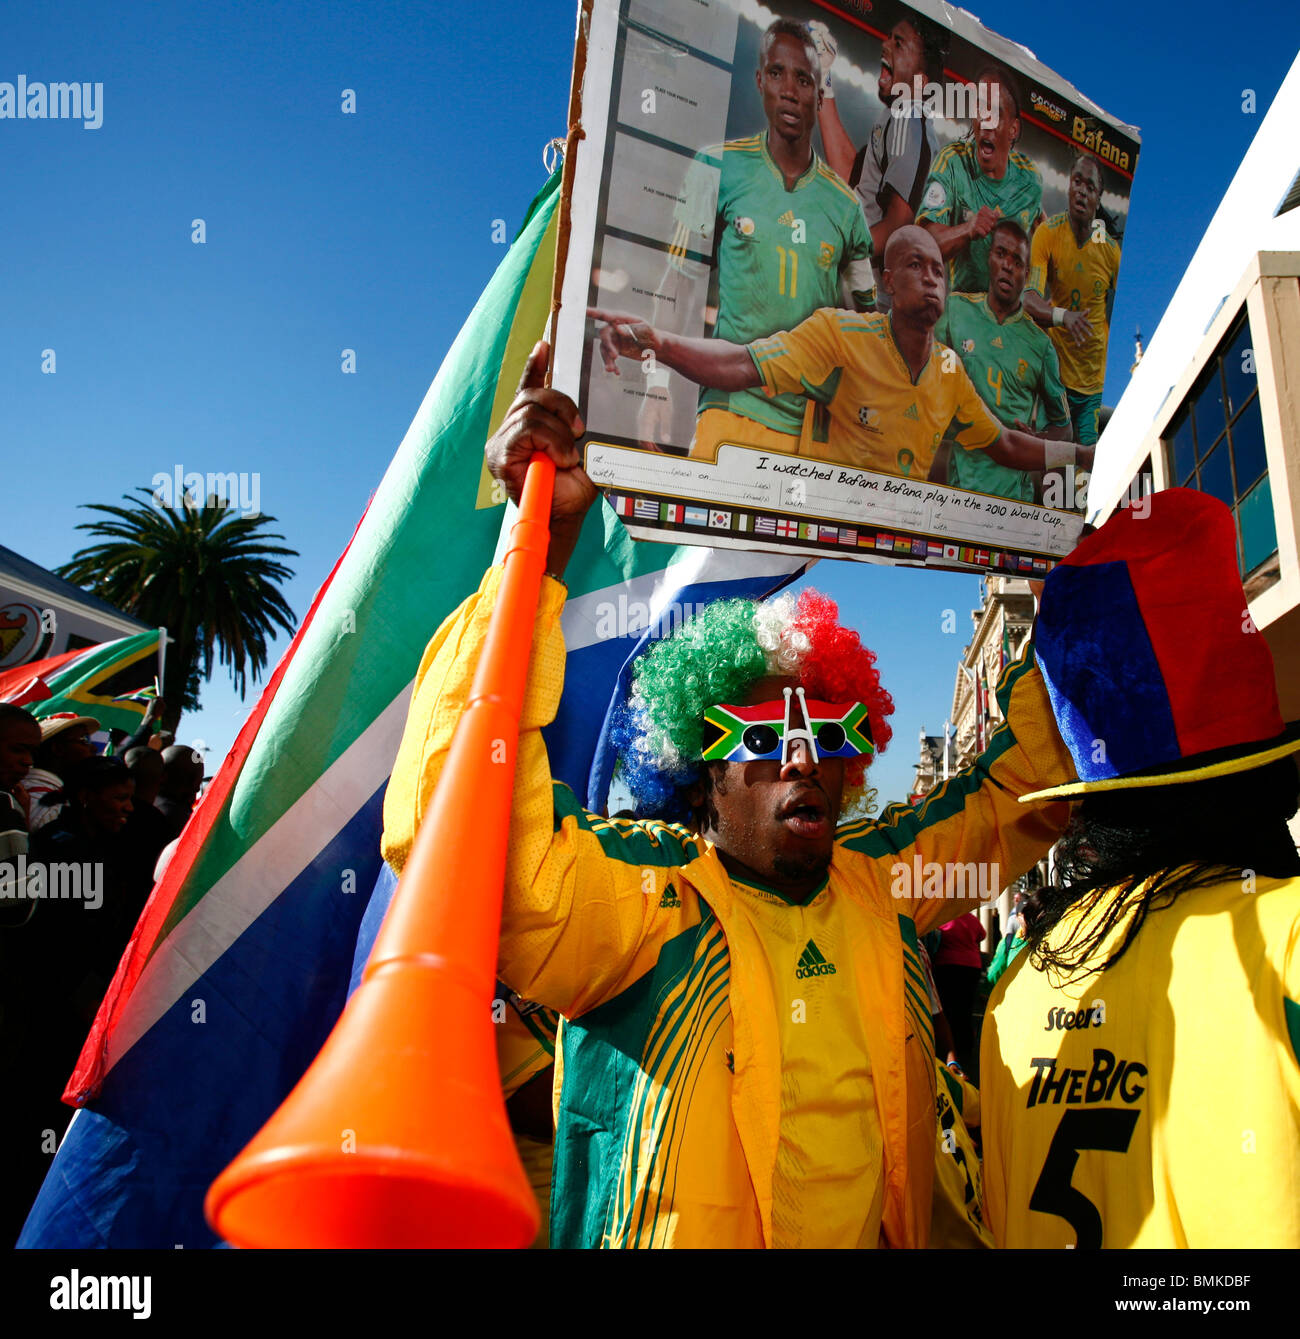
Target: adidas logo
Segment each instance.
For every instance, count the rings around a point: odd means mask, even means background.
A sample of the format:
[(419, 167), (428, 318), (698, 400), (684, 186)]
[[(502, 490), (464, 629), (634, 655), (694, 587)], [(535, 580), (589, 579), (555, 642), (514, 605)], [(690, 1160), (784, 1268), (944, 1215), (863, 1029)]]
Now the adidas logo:
[(1001, 349), (1003, 346), (1002, 338), (1000, 335), (993, 338), (992, 342), (992, 346)]
[(795, 223), (795, 218), (792, 210), (788, 210), (778, 218), (778, 224), (789, 227), (793, 227)]
[(836, 974), (836, 967), (826, 960), (817, 947), (814, 941), (810, 939), (799, 959), (796, 970), (796, 979)]
[(914, 401), (904, 412), (903, 417), (913, 420), (919, 420), (919, 415), (916, 403)]
[(659, 904), (660, 908), (681, 908), (682, 904), (674, 887), (670, 882), (665, 889)]

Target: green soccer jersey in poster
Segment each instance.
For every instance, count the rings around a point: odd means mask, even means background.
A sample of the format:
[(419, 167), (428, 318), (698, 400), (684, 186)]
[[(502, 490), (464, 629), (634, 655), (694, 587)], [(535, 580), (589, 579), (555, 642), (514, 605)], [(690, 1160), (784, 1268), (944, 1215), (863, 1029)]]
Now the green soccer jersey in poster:
[[(936, 157), (922, 195), (922, 208), (916, 216), (917, 224), (931, 222), (946, 226), (959, 226), (985, 206), (1019, 222), (1030, 237), (1042, 210), (1042, 178), (1029, 156), (1013, 150), (1009, 156), (1005, 175), (999, 180), (985, 175), (980, 169), (973, 142), (965, 138), (946, 146)], [(988, 257), (992, 242), (990, 235), (972, 241), (948, 260), (949, 293), (986, 293), (989, 282)]]
[[(1021, 309), (1000, 323), (982, 295), (956, 294), (948, 299), (945, 311), (935, 329), (935, 340), (956, 352), (978, 393), (998, 420), (1011, 427), (1019, 420), (1031, 429), (1042, 426), (1067, 427), (1070, 417), (1055, 350), (1047, 334)], [(952, 451), (949, 478), (951, 486), (1024, 501), (1034, 500), (1030, 474), (1003, 466), (988, 458), (987, 452)]]
[[(841, 282), (859, 311), (875, 305), (875, 289), (871, 266), (871, 242), (859, 199), (814, 153), (807, 171), (790, 188), (767, 150), (766, 132), (702, 152), (688, 170), (682, 202), (675, 208), (676, 227), (671, 260), (680, 269), (690, 265), (685, 252), (716, 253), (717, 320), (713, 336), (742, 344), (794, 327), (819, 308), (843, 306)], [(801, 429), (806, 399), (798, 394), (769, 397), (757, 390), (734, 392), (704, 390), (699, 409), (722, 408), (796, 436)]]

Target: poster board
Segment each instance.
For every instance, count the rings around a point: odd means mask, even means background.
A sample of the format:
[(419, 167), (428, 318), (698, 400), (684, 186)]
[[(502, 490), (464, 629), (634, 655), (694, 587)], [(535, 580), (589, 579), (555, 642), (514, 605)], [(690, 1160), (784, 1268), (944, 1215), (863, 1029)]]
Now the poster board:
[[(788, 0), (776, 11), (750, 0), (590, 0), (566, 267), (555, 334), (554, 384), (575, 397), (588, 430), (581, 441), (587, 468), (636, 538), (972, 570), (1042, 574), (1077, 542), (1086, 494), (1086, 456), (1044, 434), (1086, 439), (1100, 401), (1108, 325), (1139, 144), (1136, 131), (1106, 114), (1025, 50), (950, 6)], [(1037, 319), (1016, 288), (1043, 288)], [(1086, 185), (1071, 202), (1072, 176)]]

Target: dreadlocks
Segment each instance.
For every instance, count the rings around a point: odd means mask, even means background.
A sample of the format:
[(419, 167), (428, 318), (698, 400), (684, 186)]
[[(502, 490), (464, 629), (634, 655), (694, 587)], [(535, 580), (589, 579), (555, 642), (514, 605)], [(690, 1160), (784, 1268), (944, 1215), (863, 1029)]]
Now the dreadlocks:
[[(1034, 966), (1067, 974), (1070, 981), (1092, 974), (1080, 969), (1127, 919), (1122, 941), (1097, 972), (1115, 965), (1135, 940), (1147, 915), (1171, 905), (1180, 894), (1236, 876), (1288, 877), (1300, 874), (1300, 859), (1286, 825), (1300, 805), (1300, 775), (1292, 758), (1284, 757), (1258, 768), (1192, 783), (1092, 792), (1085, 797), (1057, 850), (1058, 884), (1039, 890), (1041, 913), (1027, 931)], [(1053, 948), (1044, 944), (1050, 930), (1068, 918), (1069, 928)]]

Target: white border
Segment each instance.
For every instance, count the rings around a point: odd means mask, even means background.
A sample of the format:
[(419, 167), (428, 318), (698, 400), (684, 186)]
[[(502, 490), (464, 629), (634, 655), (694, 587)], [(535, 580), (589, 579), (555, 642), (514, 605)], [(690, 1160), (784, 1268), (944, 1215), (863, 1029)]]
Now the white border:
[(586, 348), (586, 315), (600, 199), (601, 171), (605, 156), (614, 61), (619, 25), (620, 0), (594, 0), (582, 90), (582, 127), (585, 137), (578, 140), (570, 201), (570, 229), (552, 367), (552, 386), (578, 400), (582, 362)]

